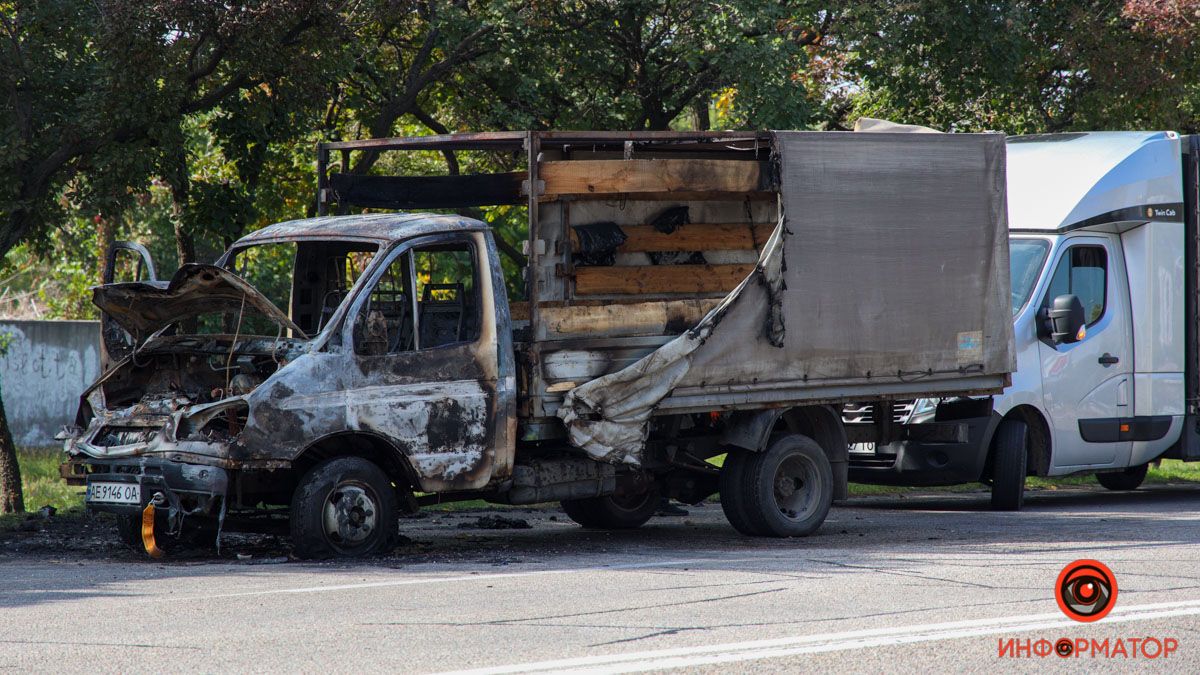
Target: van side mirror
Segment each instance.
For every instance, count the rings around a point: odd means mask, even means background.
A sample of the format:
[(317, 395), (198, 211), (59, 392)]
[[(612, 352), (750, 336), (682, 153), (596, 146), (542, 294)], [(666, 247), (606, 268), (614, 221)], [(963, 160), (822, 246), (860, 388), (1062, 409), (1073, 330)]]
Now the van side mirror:
[(1075, 294), (1066, 294), (1055, 297), (1047, 313), (1047, 317), (1049, 321), (1050, 337), (1055, 344), (1072, 343), (1077, 342), (1081, 339), (1080, 330), (1086, 325), (1086, 316), (1081, 302)]

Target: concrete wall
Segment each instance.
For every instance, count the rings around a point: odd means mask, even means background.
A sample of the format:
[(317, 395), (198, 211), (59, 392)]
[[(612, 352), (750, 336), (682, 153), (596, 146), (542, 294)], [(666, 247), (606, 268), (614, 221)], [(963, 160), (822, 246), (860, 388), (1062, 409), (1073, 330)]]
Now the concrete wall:
[(7, 417), (17, 445), (51, 445), (56, 443), (53, 439), (63, 425), (73, 422), (79, 398), (85, 387), (95, 380), (99, 373), (99, 323), (94, 321), (46, 321), (0, 320), (0, 332), (11, 335), (6, 354), (0, 358), (0, 385)]

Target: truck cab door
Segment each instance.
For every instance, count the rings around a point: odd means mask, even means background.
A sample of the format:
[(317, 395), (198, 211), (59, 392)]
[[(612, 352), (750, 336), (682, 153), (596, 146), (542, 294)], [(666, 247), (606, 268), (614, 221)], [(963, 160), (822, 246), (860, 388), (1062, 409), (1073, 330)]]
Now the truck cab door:
[[(140, 281), (149, 282), (157, 282), (155, 266), (148, 250), (137, 242), (116, 241), (105, 251), (105, 264), (102, 279), (102, 285)], [(101, 313), (101, 372), (105, 371), (114, 363), (128, 356), (135, 346), (134, 338), (108, 315)]]
[(508, 309), (503, 287), (495, 288), (489, 259), (494, 259), (494, 246), (483, 232), (465, 232), (422, 237), (395, 250), (377, 267), (354, 302), (347, 326), (356, 371), (352, 378), (363, 384), (346, 392), (348, 424), (388, 439), (405, 454), (425, 492), (479, 489), (508, 468), (511, 442), (507, 431), (516, 401), (500, 374), (504, 351), (497, 333), (496, 294), (501, 294), (505, 317)]
[(1041, 365), (1043, 403), (1050, 420), (1053, 438), (1051, 463), (1054, 470), (1110, 465), (1127, 461), (1131, 443), (1121, 440), (1120, 423), (1130, 416), (1132, 397), (1131, 365), (1133, 360), (1123, 259), (1117, 242), (1107, 237), (1072, 237), (1059, 250), (1042, 304), (1045, 309), (1061, 294), (1075, 294), (1083, 304), (1086, 320), (1083, 339), (1072, 343), (1055, 344), (1044, 329), (1040, 331), (1038, 347)]

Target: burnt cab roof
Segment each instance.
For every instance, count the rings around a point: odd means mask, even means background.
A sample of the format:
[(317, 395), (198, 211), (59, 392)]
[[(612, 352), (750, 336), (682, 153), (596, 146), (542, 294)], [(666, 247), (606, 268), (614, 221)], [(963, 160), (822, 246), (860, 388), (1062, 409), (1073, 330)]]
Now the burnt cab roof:
[(340, 216), (326, 216), (288, 221), (272, 224), (245, 236), (236, 243), (235, 247), (278, 241), (309, 240), (325, 240), (370, 241), (385, 246), (391, 243), (421, 235), (448, 232), (488, 230), (487, 224), (477, 220), (461, 216), (424, 213), (409, 214), (403, 213), (380, 213)]

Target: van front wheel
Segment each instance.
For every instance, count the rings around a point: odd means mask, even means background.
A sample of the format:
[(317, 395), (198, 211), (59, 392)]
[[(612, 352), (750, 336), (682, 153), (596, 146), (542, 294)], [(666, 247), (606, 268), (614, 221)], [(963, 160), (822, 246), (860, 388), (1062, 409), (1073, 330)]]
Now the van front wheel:
[(1027, 424), (1016, 420), (1004, 420), (999, 424), (993, 444), (993, 455), (991, 505), (994, 510), (1016, 511), (1022, 507), (1027, 469)]
[(1120, 491), (1129, 491), (1137, 489), (1143, 483), (1148, 471), (1148, 463), (1135, 467), (1131, 467), (1119, 472), (1100, 473), (1095, 476), (1101, 485), (1109, 490)]
[(305, 474), (294, 492), (290, 511), (291, 531), (296, 555), (302, 558), (357, 557), (387, 552), (395, 542), (398, 526), (396, 496), (388, 478), (378, 466), (368, 460), (356, 457), (339, 457), (322, 462)]

